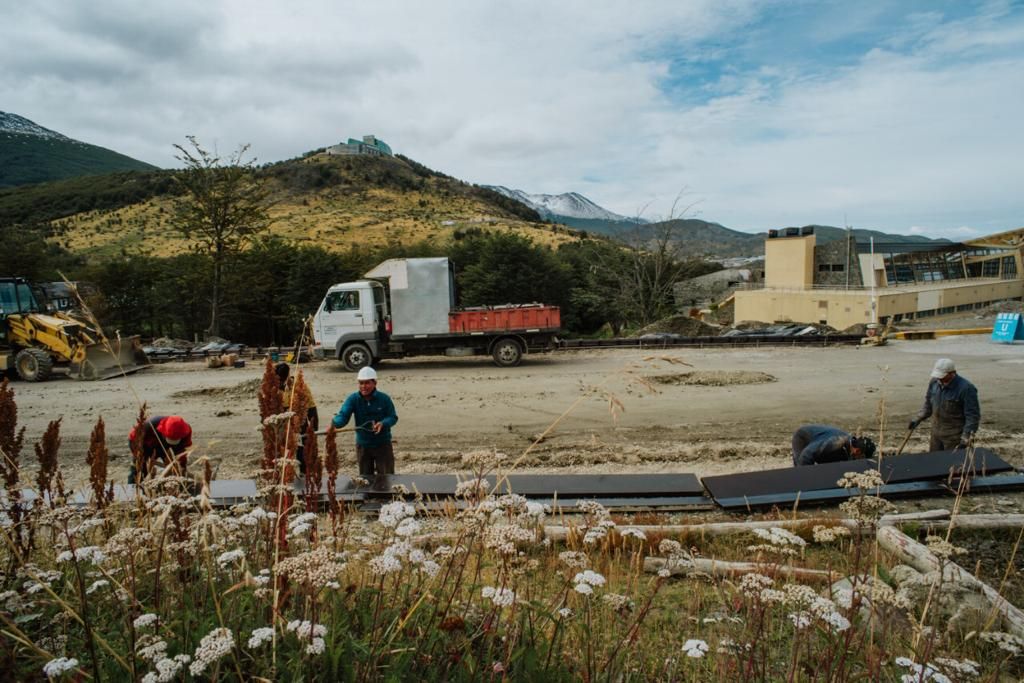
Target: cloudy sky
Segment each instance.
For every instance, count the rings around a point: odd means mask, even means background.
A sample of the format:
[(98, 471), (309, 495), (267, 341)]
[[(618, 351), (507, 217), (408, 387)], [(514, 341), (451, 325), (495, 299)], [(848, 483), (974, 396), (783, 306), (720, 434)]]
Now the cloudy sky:
[(744, 231), (816, 223), (961, 238), (1024, 226), (1024, 0), (851, 0), (467, 1), (217, 0), (24, 0), (6, 5), (0, 25), (0, 110), (20, 114), (47, 128), (165, 167), (175, 166), (172, 144), (190, 134), (225, 153), (246, 142), (260, 161), (276, 161), (370, 132), (422, 164), (474, 183), (503, 185), (534, 193), (580, 192), (613, 212), (657, 218), (679, 211)]

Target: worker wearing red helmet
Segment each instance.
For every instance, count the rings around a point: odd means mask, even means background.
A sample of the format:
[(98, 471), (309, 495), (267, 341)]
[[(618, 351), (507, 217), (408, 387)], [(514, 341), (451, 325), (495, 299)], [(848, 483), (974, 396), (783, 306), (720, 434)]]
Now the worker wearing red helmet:
[[(184, 474), (187, 466), (187, 451), (192, 445), (192, 431), (190, 426), (181, 416), (152, 416), (142, 424), (143, 434), (141, 443), (143, 470), (142, 474), (138, 477), (140, 481), (153, 472), (159, 463), (166, 465), (172, 463), (172, 458), (176, 458), (180, 474)], [(137, 472), (133, 462), (129, 475), (129, 484), (136, 484)], [(129, 433), (129, 444), (135, 443), (138, 426)]]

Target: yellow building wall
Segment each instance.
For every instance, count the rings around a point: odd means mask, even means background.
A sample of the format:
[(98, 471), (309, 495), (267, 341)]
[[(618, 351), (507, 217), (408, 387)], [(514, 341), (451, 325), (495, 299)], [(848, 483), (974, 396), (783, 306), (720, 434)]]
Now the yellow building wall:
[[(871, 295), (869, 290), (802, 290), (767, 289), (735, 292), (735, 321), (788, 322), (822, 322), (841, 330), (854, 324), (872, 322), (871, 309)], [(1024, 279), (1002, 281), (988, 281), (958, 286), (943, 285), (932, 288), (921, 287), (910, 291), (891, 292), (881, 289), (877, 292), (878, 318), (900, 315), (907, 316), (923, 311), (935, 311), (939, 317), (938, 309), (992, 301), (1024, 297)]]
[(765, 239), (765, 287), (782, 287), (802, 289), (811, 287), (813, 280), (815, 236), (813, 234), (806, 236)]

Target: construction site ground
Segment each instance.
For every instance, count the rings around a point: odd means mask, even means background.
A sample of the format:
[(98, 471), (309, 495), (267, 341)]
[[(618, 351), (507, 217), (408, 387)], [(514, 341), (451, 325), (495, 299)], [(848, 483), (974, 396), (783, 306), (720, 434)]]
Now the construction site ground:
[[(1024, 346), (993, 343), (986, 334), (917, 341), (893, 341), (882, 347), (671, 349), (651, 353), (637, 350), (597, 350), (530, 355), (519, 368), (500, 369), (484, 358), (387, 360), (379, 369), (379, 388), (393, 397), (400, 419), (393, 431), (398, 472), (460, 472), (462, 454), (487, 448), (505, 453), (514, 471), (533, 473), (693, 472), (698, 476), (791, 466), (790, 435), (803, 423), (826, 423), (871, 434), (887, 450), (895, 450), (905, 434), (907, 421), (920, 408), (932, 363), (941, 356), (955, 359), (962, 374), (979, 387), (982, 415), (979, 442), (1018, 467), (1024, 465)], [(33, 468), (32, 444), (40, 438), (49, 420), (61, 418), (62, 464), (67, 480), (78, 485), (89, 476), (84, 460), (90, 433), (99, 417), (104, 418), (113, 479), (124, 481), (129, 463), (126, 437), (144, 400), (153, 414), (182, 414), (194, 427), (195, 456), (208, 455), (218, 466), (217, 478), (251, 478), (258, 468), (262, 450), (256, 394), (263, 366), (251, 360), (244, 368), (209, 369), (197, 363), (169, 363), (126, 378), (90, 383), (61, 378), (41, 383), (14, 382), (20, 424), (27, 427), (23, 463)], [(347, 394), (356, 389), (355, 377), (334, 360), (301, 365), (318, 405), (323, 428)], [(347, 457), (346, 472), (355, 473), (351, 434), (340, 434), (340, 451)], [(927, 424), (915, 434), (906, 452), (927, 450)], [(532, 442), (551, 427), (545, 438), (527, 453)]]

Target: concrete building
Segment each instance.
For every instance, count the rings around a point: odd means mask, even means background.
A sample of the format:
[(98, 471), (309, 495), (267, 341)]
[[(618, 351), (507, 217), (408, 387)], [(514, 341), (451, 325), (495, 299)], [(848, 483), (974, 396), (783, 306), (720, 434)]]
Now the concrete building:
[(918, 320), (987, 307), (997, 300), (1024, 299), (1024, 227), (960, 243), (883, 243), (872, 246), (852, 237), (818, 246), (812, 228), (790, 228), (780, 231), (770, 231), (765, 243), (765, 282), (743, 286), (734, 294), (735, 320), (823, 323), (841, 330), (858, 323)]
[(332, 146), (326, 149), (326, 153), (332, 155), (363, 155), (386, 156), (394, 156), (391, 148), (384, 142), (378, 139), (373, 135), (364, 135), (362, 141), (350, 137), (347, 142)]

